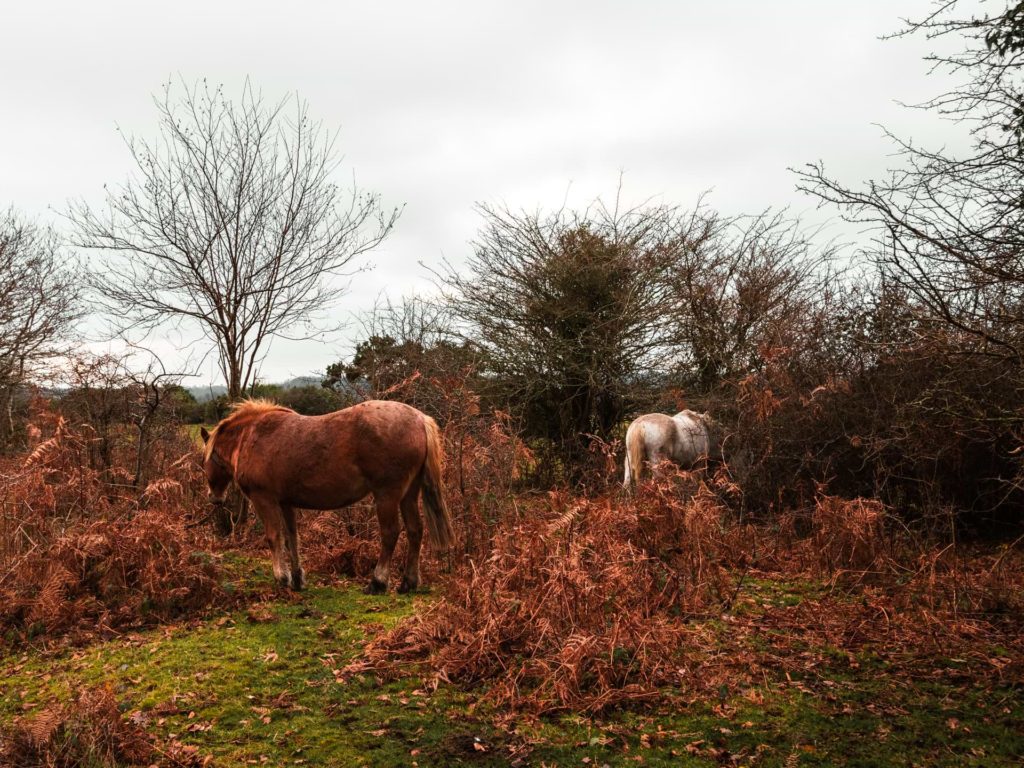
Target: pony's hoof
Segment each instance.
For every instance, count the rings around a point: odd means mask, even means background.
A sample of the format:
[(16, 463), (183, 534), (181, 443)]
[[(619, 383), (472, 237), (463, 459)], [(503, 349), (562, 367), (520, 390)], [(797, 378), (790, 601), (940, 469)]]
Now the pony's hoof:
[(407, 578), (403, 578), (397, 590), (398, 593), (403, 594), (415, 591), (418, 587), (418, 583), (412, 582)]
[(291, 579), (291, 589), (295, 591), (302, 591), (306, 585), (306, 581), (304, 569), (300, 569), (292, 572)]
[(379, 581), (375, 578), (371, 578), (370, 582), (364, 590), (366, 594), (373, 595), (382, 594), (386, 592), (387, 588), (387, 584), (383, 582)]

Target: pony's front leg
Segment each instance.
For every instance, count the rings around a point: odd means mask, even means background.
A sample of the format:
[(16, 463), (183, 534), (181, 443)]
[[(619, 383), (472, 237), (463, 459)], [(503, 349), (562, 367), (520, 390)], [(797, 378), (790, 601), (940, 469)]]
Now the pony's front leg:
[(399, 508), (399, 499), (390, 497), (379, 497), (375, 499), (381, 539), (381, 552), (366, 590), (367, 594), (378, 594), (386, 592), (388, 585), (391, 559), (400, 531)]
[(293, 590), (300, 591), (305, 587), (305, 573), (300, 563), (299, 542), (296, 513), (293, 507), (282, 505), (281, 509), (284, 524), (285, 540), (291, 581), (290, 585)]
[(254, 495), (249, 497), (264, 529), (266, 541), (271, 551), (272, 565), (274, 577), (278, 584), (284, 587), (291, 587), (291, 572), (287, 550), (286, 533), (282, 509), (276, 500)]

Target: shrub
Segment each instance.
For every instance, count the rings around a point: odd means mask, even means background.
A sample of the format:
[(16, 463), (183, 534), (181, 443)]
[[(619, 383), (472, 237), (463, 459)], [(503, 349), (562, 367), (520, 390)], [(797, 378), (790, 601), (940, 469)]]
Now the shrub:
[[(152, 623), (227, 601), (219, 585), (220, 572), (215, 560), (201, 551), (211, 543), (188, 525), (184, 510), (202, 496), (202, 481), (193, 447), (185, 438), (160, 444), (152, 453), (162, 459), (155, 467), (164, 471), (142, 489), (117, 481), (124, 471), (120, 464), (105, 470), (93, 469), (88, 458), (89, 429), (72, 426), (60, 415), (50, 414), (39, 422), (49, 424), (50, 434), (25, 459), (8, 461), (0, 480), (0, 625), (12, 639), (24, 638), (44, 631), (53, 634), (105, 631), (119, 626)], [(175, 448), (186, 452), (174, 457)]]

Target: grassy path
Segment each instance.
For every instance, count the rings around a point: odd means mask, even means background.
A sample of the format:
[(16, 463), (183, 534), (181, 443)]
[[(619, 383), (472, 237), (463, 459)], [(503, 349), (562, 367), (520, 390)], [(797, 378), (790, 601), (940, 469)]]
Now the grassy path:
[[(244, 610), (196, 623), (163, 628), (63, 652), (49, 659), (19, 652), (0, 657), (0, 715), (5, 721), (39, 710), (48, 700), (66, 699), (85, 686), (110, 685), (128, 713), (164, 738), (173, 735), (213, 756), (215, 766), (274, 765), (339, 766), (553, 765), (564, 766), (649, 765), (867, 766), (1020, 765), (1024, 755), (1024, 693), (1019, 688), (983, 689), (975, 687), (969, 670), (956, 670), (956, 659), (942, 662), (954, 672), (912, 682), (887, 675), (886, 662), (867, 658), (852, 666), (845, 654), (803, 679), (765, 679), (763, 686), (723, 692), (717, 701), (687, 702), (682, 693), (656, 711), (619, 712), (598, 720), (576, 715), (538, 722), (523, 720), (507, 731), (495, 729), (485, 704), (477, 706), (474, 694), (446, 688), (429, 693), (419, 675), (383, 685), (367, 675), (339, 682), (336, 672), (355, 656), (367, 638), (409, 615), (425, 597), (365, 597), (354, 583), (317, 583), (297, 598), (282, 594)], [(755, 584), (746, 610), (765, 602), (800, 601), (807, 585)], [(239, 578), (249, 581), (266, 577), (263, 562), (241, 561)]]

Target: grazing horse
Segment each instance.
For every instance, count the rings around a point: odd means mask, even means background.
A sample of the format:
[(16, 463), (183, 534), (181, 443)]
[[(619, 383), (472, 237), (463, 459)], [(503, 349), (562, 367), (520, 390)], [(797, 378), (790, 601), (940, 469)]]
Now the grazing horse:
[(250, 502), (262, 522), (272, 557), (274, 576), (282, 586), (300, 590), (306, 579), (300, 563), (296, 508), (323, 510), (341, 508), (373, 493), (381, 536), (381, 551), (366, 592), (379, 594), (387, 589), (391, 557), (404, 521), (409, 543), (406, 569), (398, 592), (414, 590), (419, 584), (419, 557), (423, 528), (417, 499), (423, 495), (427, 524), (434, 546), (443, 551), (454, 541), (451, 523), (441, 490), (442, 441), (436, 421), (410, 406), (394, 401), (369, 401), (323, 416), (304, 416), (266, 400), (243, 401), (210, 432), (200, 430), (205, 443), (204, 466), (212, 503), (223, 504), (224, 494), (232, 480)]
[(709, 414), (683, 410), (674, 416), (658, 413), (641, 415), (629, 425), (626, 435), (626, 452), (624, 486), (628, 489), (641, 480), (644, 461), (648, 462), (653, 470), (661, 461), (670, 461), (684, 469), (690, 469), (702, 459), (722, 460), (722, 450), (719, 426)]

